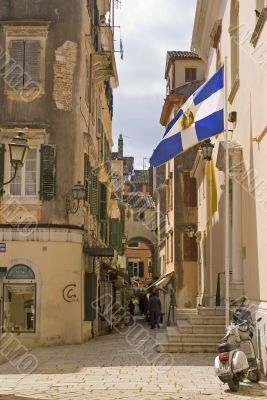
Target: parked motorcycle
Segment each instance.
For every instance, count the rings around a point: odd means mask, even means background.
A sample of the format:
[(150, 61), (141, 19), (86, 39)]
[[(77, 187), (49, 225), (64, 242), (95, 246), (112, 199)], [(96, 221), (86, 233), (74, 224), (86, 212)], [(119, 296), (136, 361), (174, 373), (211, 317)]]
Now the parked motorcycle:
[[(233, 321), (227, 328), (227, 332), (222, 342), (218, 347), (219, 353), (215, 360), (215, 372), (221, 381), (228, 384), (230, 391), (235, 392), (239, 391), (239, 383), (246, 379), (246, 378), (252, 382), (255, 383), (259, 382), (261, 378), (260, 366), (252, 340), (254, 328), (257, 322), (260, 322), (262, 318), (260, 318), (255, 322), (252, 321), (250, 317), (249, 312), (245, 307), (240, 307), (233, 313)], [(245, 315), (248, 319), (242, 319)]]

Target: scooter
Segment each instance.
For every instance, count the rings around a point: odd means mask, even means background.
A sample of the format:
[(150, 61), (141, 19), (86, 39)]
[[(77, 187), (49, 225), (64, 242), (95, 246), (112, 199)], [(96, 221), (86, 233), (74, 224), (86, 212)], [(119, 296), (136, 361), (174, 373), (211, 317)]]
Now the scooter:
[[(215, 372), (221, 381), (228, 384), (230, 391), (235, 392), (239, 391), (239, 383), (246, 379), (246, 378), (254, 383), (260, 382), (261, 376), (260, 363), (257, 358), (255, 349), (252, 341), (253, 333), (253, 329), (257, 323), (247, 320), (239, 321), (243, 313), (241, 309), (237, 309), (233, 316), (234, 321), (228, 326), (226, 335), (223, 339), (223, 342), (218, 346), (219, 354), (215, 360)], [(260, 322), (262, 318), (260, 318), (255, 322)]]

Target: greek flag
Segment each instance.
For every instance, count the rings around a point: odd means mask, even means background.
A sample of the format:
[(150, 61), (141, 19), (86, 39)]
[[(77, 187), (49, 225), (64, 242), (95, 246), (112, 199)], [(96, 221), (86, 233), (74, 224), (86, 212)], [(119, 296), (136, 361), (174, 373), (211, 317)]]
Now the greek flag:
[(224, 131), (224, 66), (213, 75), (213, 76), (194, 92), (192, 96), (187, 100), (173, 120), (168, 125), (163, 138), (155, 150), (150, 160), (152, 166), (156, 167), (166, 162), (176, 156), (182, 153), (201, 142)]

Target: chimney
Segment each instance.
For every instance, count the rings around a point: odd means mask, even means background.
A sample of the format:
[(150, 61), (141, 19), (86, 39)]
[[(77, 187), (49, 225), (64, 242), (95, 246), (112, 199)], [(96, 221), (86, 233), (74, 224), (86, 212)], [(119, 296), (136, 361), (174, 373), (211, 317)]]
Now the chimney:
[(123, 159), (123, 137), (121, 133), (118, 140), (118, 159)]

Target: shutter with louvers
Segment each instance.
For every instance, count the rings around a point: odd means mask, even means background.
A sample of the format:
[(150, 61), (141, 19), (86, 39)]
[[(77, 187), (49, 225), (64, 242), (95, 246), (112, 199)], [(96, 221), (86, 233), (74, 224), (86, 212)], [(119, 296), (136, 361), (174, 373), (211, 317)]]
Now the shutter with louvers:
[(122, 255), (122, 225), (119, 219), (112, 218), (110, 226), (111, 226), (110, 231), (110, 245), (117, 251), (119, 255)]
[(96, 274), (92, 273), (85, 273), (84, 278), (84, 320), (87, 321), (94, 321), (96, 318), (97, 296), (97, 278)]
[(139, 277), (142, 278), (144, 277), (144, 262), (141, 262), (140, 260), (139, 265)]
[(25, 46), (25, 42), (22, 40), (12, 40), (10, 42), (9, 49), (10, 59), (7, 67), (6, 76), (5, 80), (7, 85), (10, 90), (23, 90), (24, 72)]
[(99, 189), (100, 193), (99, 194), (99, 215), (100, 221), (106, 221), (107, 219), (107, 188), (106, 183), (101, 183), (100, 181)]
[(129, 277), (133, 277), (133, 262), (128, 262), (128, 273)]
[(47, 201), (55, 199), (56, 179), (56, 170), (55, 165), (56, 153), (54, 145), (41, 145), (41, 157), (40, 180), (40, 199)]
[(85, 153), (84, 154), (84, 183), (86, 190), (86, 200), (89, 205), (91, 198), (91, 165), (89, 159), (89, 155)]
[(3, 186), (4, 182), (4, 161), (5, 149), (5, 145), (3, 144), (1, 145), (0, 146), (0, 200), (3, 196), (4, 192)]
[(34, 83), (40, 83), (41, 55), (41, 45), (40, 41), (36, 40), (29, 40), (25, 41), (25, 65), (24, 84), (24, 88), (28, 88), (29, 84), (31, 87)]
[(99, 199), (98, 192), (99, 191), (98, 188), (99, 183), (98, 180), (98, 174), (96, 170), (93, 170), (91, 173), (91, 212), (92, 214), (97, 216), (98, 214), (99, 207), (98, 202), (98, 197)]

